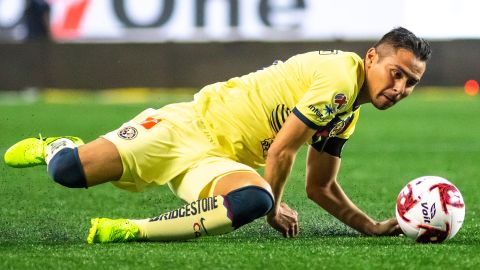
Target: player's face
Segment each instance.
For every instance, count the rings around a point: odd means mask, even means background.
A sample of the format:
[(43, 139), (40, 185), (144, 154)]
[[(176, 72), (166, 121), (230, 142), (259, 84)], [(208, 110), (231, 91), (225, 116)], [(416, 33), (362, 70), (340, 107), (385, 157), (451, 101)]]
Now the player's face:
[(372, 48), (368, 51), (365, 62), (366, 74), (366, 86), (370, 101), (376, 108), (383, 110), (391, 107), (404, 98), (411, 94), (414, 88), (421, 78), (426, 68), (426, 63), (418, 59), (411, 51), (404, 49), (395, 50), (390, 47), (384, 47), (378, 49)]

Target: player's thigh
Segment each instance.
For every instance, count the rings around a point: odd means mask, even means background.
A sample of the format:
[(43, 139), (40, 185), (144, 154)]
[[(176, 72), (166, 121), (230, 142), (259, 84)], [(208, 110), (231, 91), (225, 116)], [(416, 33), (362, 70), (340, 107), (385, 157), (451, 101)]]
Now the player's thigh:
[(145, 110), (131, 120), (123, 124), (119, 129), (109, 132), (102, 137), (113, 143), (117, 148), (123, 167), (122, 177), (117, 181), (112, 182), (115, 186), (132, 191), (141, 191), (150, 186), (167, 184), (196, 165), (206, 154), (213, 147), (210, 140), (201, 128), (191, 103), (179, 103), (166, 106), (158, 110), (150, 109)]
[(183, 174), (169, 182), (169, 186), (177, 196), (187, 202), (216, 195), (224, 195), (236, 189), (253, 185), (261, 187), (271, 192), (269, 184), (252, 168), (248, 166), (226, 158), (214, 156), (210, 156), (200, 159)]
[(123, 168), (121, 159), (118, 151), (115, 145), (111, 142), (103, 138), (99, 138), (84, 145), (79, 146), (78, 149), (79, 156), (85, 175), (87, 182), (87, 186), (92, 186), (111, 181), (117, 180), (122, 176)]

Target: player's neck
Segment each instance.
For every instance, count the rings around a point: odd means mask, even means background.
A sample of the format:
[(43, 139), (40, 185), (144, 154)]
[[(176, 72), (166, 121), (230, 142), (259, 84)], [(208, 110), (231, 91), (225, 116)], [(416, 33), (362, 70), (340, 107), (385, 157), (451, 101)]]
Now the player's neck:
[(357, 104), (360, 105), (371, 102), (371, 100), (366, 82), (365, 82), (359, 92), (357, 99)]

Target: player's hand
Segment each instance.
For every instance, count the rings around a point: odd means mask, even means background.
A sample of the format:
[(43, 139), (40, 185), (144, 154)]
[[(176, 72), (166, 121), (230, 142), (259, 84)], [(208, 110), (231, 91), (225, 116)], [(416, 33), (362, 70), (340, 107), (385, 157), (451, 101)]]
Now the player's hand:
[(288, 238), (297, 236), (299, 232), (298, 219), (298, 212), (290, 208), (287, 204), (282, 202), (277, 212), (267, 215), (267, 222), (275, 229), (283, 234), (283, 236)]
[(400, 227), (398, 224), (397, 220), (394, 218), (379, 222), (378, 223), (377, 221), (372, 230), (374, 236), (397, 236), (401, 234), (402, 232)]

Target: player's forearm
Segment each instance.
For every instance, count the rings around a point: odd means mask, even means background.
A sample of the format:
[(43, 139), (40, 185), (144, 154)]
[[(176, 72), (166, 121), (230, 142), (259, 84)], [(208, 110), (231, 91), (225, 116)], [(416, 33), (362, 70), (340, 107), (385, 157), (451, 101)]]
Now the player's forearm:
[(347, 196), (337, 182), (333, 182), (329, 186), (325, 187), (310, 188), (308, 194), (309, 198), (316, 202), (321, 207), (341, 221), (347, 225), (364, 234), (371, 235), (375, 235), (375, 229), (376, 221), (375, 221), (357, 207)]
[(284, 187), (291, 170), (295, 157), (295, 153), (290, 152), (286, 151), (269, 151), (267, 158), (265, 171), (264, 178), (268, 181), (271, 186), (272, 190), (275, 200), (275, 205), (273, 209), (270, 213), (270, 215), (275, 215), (280, 205), (282, 198)]

